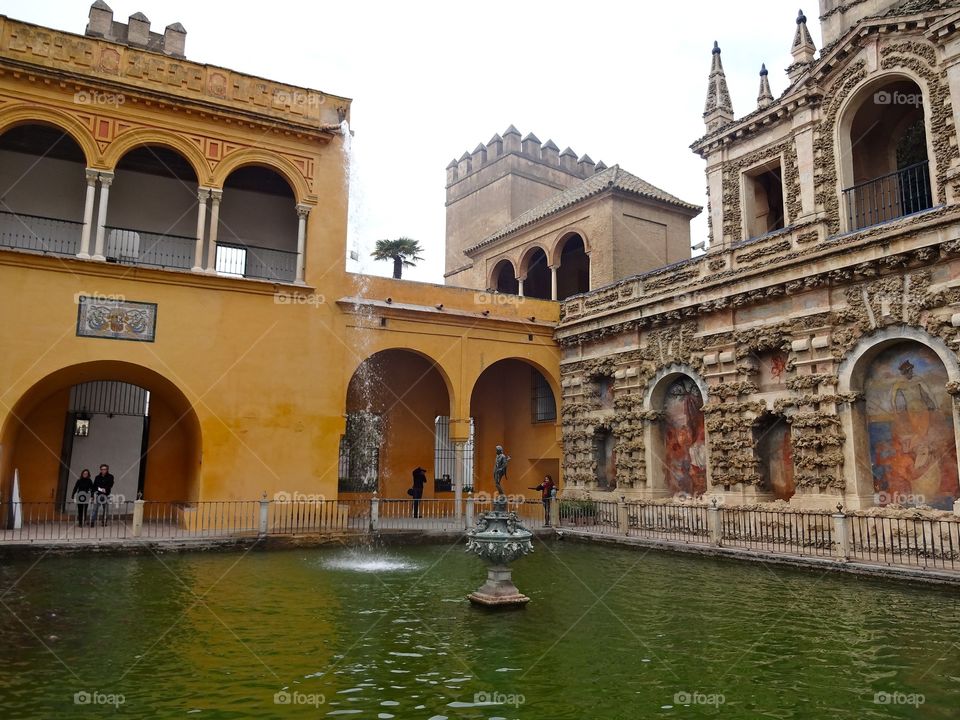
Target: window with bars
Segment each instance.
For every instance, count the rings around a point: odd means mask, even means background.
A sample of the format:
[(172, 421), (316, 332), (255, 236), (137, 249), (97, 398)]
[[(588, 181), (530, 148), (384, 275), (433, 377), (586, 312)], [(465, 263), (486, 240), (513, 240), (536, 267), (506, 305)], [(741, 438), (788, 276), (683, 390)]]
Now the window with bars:
[[(450, 432), (449, 428), (450, 418), (446, 416), (438, 416), (435, 420), (435, 462), (434, 466), (435, 492), (442, 492), (453, 491), (456, 474), (456, 457), (454, 444), (450, 439)], [(470, 418), (469, 438), (464, 447), (463, 454), (463, 464), (464, 492), (472, 491), (474, 466), (474, 419)]]
[(532, 422), (536, 423), (541, 422), (555, 421), (557, 416), (555, 399), (551, 388), (544, 375), (535, 368), (531, 368), (531, 406)]
[(382, 417), (371, 413), (361, 412), (348, 414), (346, 432), (340, 439), (338, 471), (338, 491), (343, 492), (373, 492), (379, 489), (379, 457), (382, 440)]

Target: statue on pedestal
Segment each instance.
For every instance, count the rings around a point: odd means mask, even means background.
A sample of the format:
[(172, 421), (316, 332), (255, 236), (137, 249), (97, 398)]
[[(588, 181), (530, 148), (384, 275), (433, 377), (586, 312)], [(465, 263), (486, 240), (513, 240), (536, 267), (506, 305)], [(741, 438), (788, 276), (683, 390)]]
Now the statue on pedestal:
[(501, 482), (506, 476), (507, 466), (511, 458), (503, 452), (503, 446), (496, 445), (496, 455), (494, 471), (494, 480), (498, 495), (505, 495)]

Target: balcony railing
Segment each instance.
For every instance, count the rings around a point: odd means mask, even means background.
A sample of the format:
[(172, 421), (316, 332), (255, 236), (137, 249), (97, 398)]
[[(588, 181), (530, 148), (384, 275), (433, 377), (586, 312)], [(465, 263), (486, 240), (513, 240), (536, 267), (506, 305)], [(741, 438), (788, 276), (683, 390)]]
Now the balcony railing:
[(293, 282), (296, 276), (297, 252), (287, 251), (238, 243), (218, 242), (216, 266), (218, 273), (242, 277), (284, 282)]
[(176, 269), (189, 269), (193, 267), (196, 243), (194, 238), (112, 227), (105, 227), (106, 234), (104, 253), (109, 261), (127, 264)]
[[(190, 270), (195, 264), (196, 238), (107, 226), (104, 239), (104, 254), (108, 261), (123, 264), (183, 270)], [(64, 256), (77, 256), (84, 223), (60, 219), (0, 211), (0, 247), (40, 252)], [(267, 248), (241, 243), (217, 243), (216, 269), (219, 274), (281, 282), (292, 282), (296, 279), (297, 252)], [(93, 255), (96, 230), (92, 227), (89, 253)]]
[(29, 250), (59, 255), (74, 255), (78, 252), (83, 223), (73, 221), (16, 213), (0, 212), (0, 246), (17, 249)]
[(923, 161), (894, 172), (866, 182), (855, 185), (843, 191), (847, 210), (848, 228), (854, 230), (875, 225), (928, 209), (932, 206), (932, 195), (927, 161)]

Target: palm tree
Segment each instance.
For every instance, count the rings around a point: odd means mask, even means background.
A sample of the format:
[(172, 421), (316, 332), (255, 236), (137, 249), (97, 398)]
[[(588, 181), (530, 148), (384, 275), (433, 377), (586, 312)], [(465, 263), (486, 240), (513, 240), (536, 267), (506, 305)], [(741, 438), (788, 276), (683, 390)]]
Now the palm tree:
[(418, 241), (406, 237), (402, 237), (394, 240), (383, 239), (376, 242), (375, 249), (370, 255), (377, 260), (392, 260), (394, 264), (393, 275), (394, 279), (401, 279), (403, 266), (414, 267), (417, 261), (424, 260), (420, 255), (424, 250)]

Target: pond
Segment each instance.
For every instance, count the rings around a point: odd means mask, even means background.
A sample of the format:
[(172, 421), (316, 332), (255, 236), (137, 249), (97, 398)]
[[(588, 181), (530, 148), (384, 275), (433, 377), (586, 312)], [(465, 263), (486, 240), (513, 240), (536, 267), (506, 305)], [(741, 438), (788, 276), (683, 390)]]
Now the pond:
[(526, 608), (498, 613), (472, 606), (464, 599), (486, 575), (480, 561), (464, 554), (462, 544), (361, 549), (339, 548), (120, 556), (37, 556), (5, 562), (0, 570), (0, 717), (13, 718), (125, 716), (130, 717), (265, 718), (310, 717), (452, 719), (681, 718), (954, 718), (960, 705), (960, 623), (955, 590), (769, 565), (562, 541), (537, 542), (534, 554), (515, 563), (515, 581), (532, 600)]

